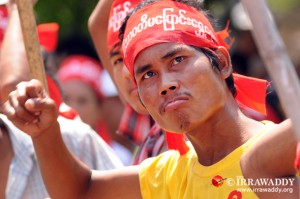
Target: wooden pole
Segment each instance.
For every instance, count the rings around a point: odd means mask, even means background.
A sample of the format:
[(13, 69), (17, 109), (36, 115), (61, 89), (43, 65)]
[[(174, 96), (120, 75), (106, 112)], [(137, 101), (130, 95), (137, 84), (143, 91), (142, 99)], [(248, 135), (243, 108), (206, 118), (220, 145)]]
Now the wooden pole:
[(46, 80), (45, 76), (45, 72), (44, 63), (41, 54), (41, 49), (39, 43), (34, 13), (33, 8), (32, 0), (18, 0), (16, 1), (19, 14), (22, 31), (23, 38), (26, 51), (27, 58), (30, 70), (30, 74), (32, 79), (37, 79), (42, 82), (44, 87), (48, 94), (48, 89)]
[(241, 0), (243, 6), (247, 12), (251, 21), (253, 26), (252, 33), (256, 42), (259, 52), (263, 59), (266, 66), (267, 70), (275, 84), (278, 95), (286, 115), (292, 120), (293, 126), (296, 133), (297, 140), (300, 141), (300, 120), (299, 122), (300, 114), (300, 85), (298, 77), (294, 67), (287, 53), (283, 42), (279, 34), (273, 18), (271, 13), (265, 1), (266, 0)]

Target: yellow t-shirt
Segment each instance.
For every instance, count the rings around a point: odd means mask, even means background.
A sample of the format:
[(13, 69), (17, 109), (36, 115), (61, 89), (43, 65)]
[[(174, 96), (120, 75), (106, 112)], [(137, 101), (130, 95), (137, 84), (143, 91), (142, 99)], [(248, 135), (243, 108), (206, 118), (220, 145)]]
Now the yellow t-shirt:
[(249, 199), (258, 198), (254, 192), (250, 188), (244, 179), (240, 166), (240, 158), (253, 144), (261, 135), (272, 127), (274, 127), (274, 123), (266, 123), (263, 131), (257, 134), (220, 161), (210, 166), (204, 166), (199, 163), (193, 147), (189, 147), (191, 148), (188, 153), (182, 156), (176, 151), (168, 151), (154, 158), (148, 159), (142, 162), (139, 176), (140, 180), (141, 193), (144, 199), (151, 199), (155, 198), (164, 199), (170, 198), (187, 199)]

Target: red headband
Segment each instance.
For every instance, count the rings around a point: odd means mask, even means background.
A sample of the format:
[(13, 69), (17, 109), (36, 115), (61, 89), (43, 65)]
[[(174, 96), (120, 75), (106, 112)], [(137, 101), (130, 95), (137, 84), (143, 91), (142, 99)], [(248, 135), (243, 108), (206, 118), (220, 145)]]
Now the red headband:
[(120, 43), (120, 40), (118, 36), (119, 34), (119, 30), (121, 26), (124, 19), (127, 15), (129, 13), (133, 10), (140, 1), (141, 0), (116, 0), (112, 5), (110, 12), (108, 28), (107, 33), (107, 37), (108, 51), (110, 52), (116, 44)]
[(100, 63), (95, 60), (94, 59), (84, 55), (74, 55), (67, 57), (62, 63), (59, 70), (58, 71), (58, 77), (61, 82), (66, 82), (72, 80), (79, 80), (84, 82), (88, 85), (96, 92), (97, 96), (101, 99), (103, 98), (103, 94), (101, 90), (100, 83), (100, 78), (102, 73), (102, 69)]
[[(140, 52), (150, 46), (161, 43), (173, 42), (196, 46), (204, 48), (209, 48), (214, 49), (220, 46), (224, 46), (228, 49), (232, 44), (228, 45), (224, 42), (225, 36), (232, 40), (227, 32), (228, 24), (225, 30), (215, 34), (215, 32), (207, 18), (200, 12), (194, 8), (183, 3), (171, 1), (159, 1), (150, 4), (137, 11), (134, 15), (130, 17), (127, 23), (122, 46), (124, 62), (133, 77), (134, 77), (134, 72), (133, 68), (135, 59)], [(266, 89), (267, 87), (266, 81), (234, 74), (235, 83), (237, 90), (237, 101), (241, 104), (249, 107), (264, 114), (266, 113), (265, 106)]]

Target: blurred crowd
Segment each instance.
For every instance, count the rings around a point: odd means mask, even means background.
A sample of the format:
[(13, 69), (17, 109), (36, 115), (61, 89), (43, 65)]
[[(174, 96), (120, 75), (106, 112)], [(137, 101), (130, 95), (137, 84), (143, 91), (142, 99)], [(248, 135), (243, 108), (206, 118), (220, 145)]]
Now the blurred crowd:
[[(149, 131), (155, 127), (155, 122), (145, 114), (137, 114), (133, 117), (127, 118), (135, 111), (128, 107), (128, 103), (124, 97), (120, 95), (120, 88), (115, 85), (115, 79), (111, 77), (111, 72), (103, 65), (107, 63), (101, 60), (94, 45), (84, 36), (74, 34), (62, 40), (59, 36), (60, 26), (55, 22), (50, 22), (46, 24), (39, 24), (37, 28), (43, 58), (51, 97), (56, 100), (58, 107), (61, 116), (69, 120), (82, 122), (88, 125), (83, 128), (89, 128), (93, 135), (90, 139), (96, 139), (101, 138), (100, 143), (109, 147), (107, 155), (113, 163), (107, 167), (95, 166), (94, 169), (106, 169), (115, 168), (124, 165), (130, 165), (139, 163), (135, 158), (139, 152), (144, 151), (138, 148), (145, 140)], [(232, 64), (236, 73), (269, 80), (267, 99), (267, 112), (266, 116), (254, 111), (249, 111), (249, 115), (258, 120), (271, 120), (278, 123), (284, 120), (285, 116), (276, 93), (276, 89), (265, 68), (251, 33), (251, 23), (245, 11), (240, 3), (235, 3), (221, 18), (224, 22), (224, 27), (227, 20), (230, 21), (230, 33), (235, 40), (230, 50), (232, 57)], [(16, 28), (19, 24), (12, 20), (14, 13), (13, 8), (2, 4), (0, 8), (0, 46), (1, 50), (0, 59), (2, 75), (15, 75), (16, 78), (27, 73), (26, 65), (20, 61), (13, 63), (17, 68), (10, 67), (4, 68), (7, 61), (7, 56), (12, 56), (8, 51), (14, 51), (22, 56), (26, 55), (19, 52), (21, 47), (10, 42), (20, 37), (20, 27)], [(299, 17), (300, 3), (286, 14), (279, 17), (274, 15), (280, 32), (289, 50), (288, 52), (300, 76), (300, 43), (299, 39), (300, 33)], [(167, 148), (159, 137), (162, 133), (158, 130), (161, 134), (148, 142), (162, 143), (159, 150), (163, 151)], [(6, 100), (8, 91), (3, 88), (4, 80), (0, 79), (2, 101)], [(143, 132), (139, 141), (133, 137), (136, 126)], [(85, 141), (72, 144), (79, 147), (85, 144), (90, 144), (94, 141)], [(67, 123), (76, 131), (82, 128), (77, 124)], [(133, 129), (131, 133), (125, 133), (125, 129)], [(95, 147), (91, 150), (104, 150), (100, 147)], [(97, 153), (91, 152), (94, 158)], [(20, 81), (30, 77), (22, 77)], [(12, 81), (9, 77), (5, 81)], [(10, 38), (4, 34), (10, 34)], [(98, 142), (93, 144), (98, 146)], [(0, 172), (2, 167), (0, 162)]]

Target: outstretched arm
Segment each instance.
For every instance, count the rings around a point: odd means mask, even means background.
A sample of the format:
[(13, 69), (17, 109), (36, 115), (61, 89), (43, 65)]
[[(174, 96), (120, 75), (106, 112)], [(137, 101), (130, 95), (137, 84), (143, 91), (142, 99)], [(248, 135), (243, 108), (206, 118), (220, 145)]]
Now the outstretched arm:
[(17, 127), (31, 136), (42, 173), (43, 179), (51, 198), (61, 198), (65, 199), (88, 198), (141, 198), (141, 195), (139, 186), (138, 167), (133, 167), (117, 170), (93, 172), (73, 156), (66, 147), (62, 139), (59, 126), (57, 119), (58, 113), (54, 101), (48, 97), (40, 82), (36, 80), (32, 80), (29, 82), (23, 82), (17, 85), (17, 90), (10, 93), (8, 101), (3, 104), (3, 112)]
[[(292, 126), (291, 120), (286, 120), (278, 125), (273, 129), (260, 138), (241, 159), (241, 165), (245, 178), (253, 180), (290, 179), (291, 184), (284, 186), (279, 186), (282, 192), (255, 192), (261, 198), (299, 198), (299, 183), (295, 176), (296, 170), (294, 164), (296, 153), (297, 143)], [(292, 193), (288, 191), (283, 191), (284, 190), (292, 190)], [(255, 186), (251, 188), (262, 188)], [(266, 188), (271, 188), (273, 187), (267, 186)]]

